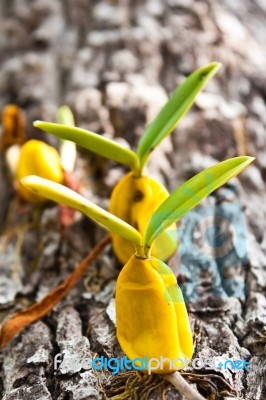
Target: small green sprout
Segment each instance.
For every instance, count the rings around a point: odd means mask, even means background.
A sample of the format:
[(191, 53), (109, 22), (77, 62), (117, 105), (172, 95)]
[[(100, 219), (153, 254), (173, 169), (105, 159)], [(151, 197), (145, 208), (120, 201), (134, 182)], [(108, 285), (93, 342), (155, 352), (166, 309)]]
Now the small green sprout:
[[(163, 139), (172, 132), (175, 126), (191, 107), (197, 95), (203, 88), (220, 67), (219, 63), (214, 62), (193, 72), (176, 90), (154, 120), (147, 128), (140, 140), (136, 152), (98, 134), (76, 127), (40, 121), (36, 121), (33, 125), (62, 139), (69, 140), (90, 150), (99, 155), (128, 166), (131, 170), (117, 184), (113, 190), (110, 200), (109, 211), (116, 216), (137, 228), (142, 235), (151, 216), (169, 194), (165, 187), (154, 179), (144, 175), (143, 171), (150, 155)], [(153, 255), (165, 261), (169, 259), (176, 250), (178, 244), (176, 224), (172, 224), (169, 228), (162, 232), (153, 247)], [(111, 232), (113, 249), (121, 264), (125, 263), (134, 252), (131, 242)]]
[[(29, 191), (33, 191), (35, 195), (46, 197), (51, 200), (73, 207), (82, 212), (107, 229), (130, 241), (137, 252), (129, 258), (119, 274), (116, 287), (116, 316), (117, 338), (125, 354), (131, 359), (148, 357), (149, 360), (162, 357), (166, 360), (185, 359), (191, 360), (194, 351), (193, 338), (186, 308), (181, 291), (176, 282), (176, 278), (171, 269), (158, 258), (151, 256), (151, 248), (156, 238), (168, 226), (179, 219), (199, 203), (206, 196), (240, 172), (252, 162), (253, 158), (249, 157), (237, 157), (217, 164), (201, 172), (182, 185), (171, 194), (152, 215), (143, 237), (135, 228), (108, 212), (104, 210), (70, 189), (51, 181), (35, 176), (29, 176), (21, 180), (21, 184)], [(173, 374), (177, 366), (171, 368), (171, 363), (164, 362), (163, 366), (154, 368), (152, 372), (159, 374)]]

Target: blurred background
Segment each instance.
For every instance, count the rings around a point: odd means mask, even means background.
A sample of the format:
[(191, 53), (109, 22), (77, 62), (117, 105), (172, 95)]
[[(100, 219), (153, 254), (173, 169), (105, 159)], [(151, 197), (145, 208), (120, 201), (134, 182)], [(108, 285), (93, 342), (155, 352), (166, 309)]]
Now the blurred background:
[[(134, 148), (145, 127), (157, 113), (178, 84), (195, 69), (212, 61), (222, 62), (222, 68), (197, 98), (194, 106), (168, 139), (153, 153), (148, 165), (148, 172), (165, 184), (169, 191), (196, 173), (218, 161), (240, 155), (256, 156), (256, 161), (236, 179), (210, 197), (180, 225), (179, 278), (190, 310), (201, 323), (201, 337), (196, 354), (214, 355), (227, 353), (228, 357), (251, 358), (253, 369), (247, 377), (243, 371), (235, 376), (225, 371), (223, 377), (232, 387), (231, 395), (237, 399), (263, 399), (266, 391), (262, 376), (265, 369), (266, 273), (266, 242), (265, 225), (266, 203), (265, 185), (266, 169), (266, 2), (262, 0), (120, 0), (114, 1), (68, 0), (0, 0), (0, 111), (9, 103), (15, 103), (23, 109), (27, 120), (26, 138), (36, 137), (58, 147), (55, 138), (40, 132), (31, 125), (35, 119), (55, 121), (58, 106), (65, 103), (73, 109), (76, 125), (129, 144)], [(101, 234), (85, 219), (78, 220), (67, 239), (60, 239), (59, 226), (55, 227), (56, 211), (45, 210), (40, 227), (27, 234), (21, 244), (22, 257), (15, 278), (10, 272), (16, 240), (0, 254), (0, 297), (3, 316), (40, 298), (60, 281)], [(101, 341), (102, 331), (92, 330), (91, 344), (93, 351), (113, 353), (114, 340), (109, 321), (97, 320), (96, 316), (110, 305), (114, 294), (113, 257), (110, 251), (105, 254), (104, 272), (96, 276), (86, 275), (88, 292), (94, 287), (97, 299), (85, 292), (81, 302), (78, 290), (49, 318), (23, 336), (26, 349), (44, 329), (47, 352), (52, 356), (54, 339), (59, 347), (63, 336), (55, 327), (77, 319), (84, 333), (88, 318), (110, 330), (110, 343)], [(25, 383), (16, 371), (21, 367), (26, 377), (31, 375), (21, 348), (16, 347), (12, 355), (0, 355), (0, 364), (4, 365), (0, 381), (0, 392), (5, 400), (26, 399), (26, 389), (31, 392), (36, 384), (45, 398), (72, 399), (101, 398), (98, 391), (90, 398), (83, 378), (75, 381), (70, 372), (68, 380), (52, 378), (51, 365), (45, 358), (42, 369), (39, 358), (34, 366), (37, 372), (35, 381)], [(75, 174), (80, 183), (83, 193), (105, 208), (113, 186), (125, 171), (122, 167), (80, 149)], [(16, 195), (1, 156), (0, 173), (0, 224), (3, 233), (17, 211), (15, 206), (9, 211)], [(210, 219), (217, 228), (230, 235), (232, 245), (224, 258), (217, 255), (217, 230), (212, 232), (208, 243), (200, 239), (209, 229)], [(215, 398), (225, 398), (223, 383), (212, 381), (216, 386)], [(16, 388), (7, 384), (7, 378), (17, 382)], [(45, 384), (39, 380), (45, 372), (48, 377)], [(67, 389), (73, 397), (64, 397)], [(28, 270), (29, 260), (32, 268), (30, 275)], [(212, 393), (208, 384), (205, 392)], [(50, 248), (40, 255), (49, 243)], [(105, 289), (103, 297), (98, 291)]]

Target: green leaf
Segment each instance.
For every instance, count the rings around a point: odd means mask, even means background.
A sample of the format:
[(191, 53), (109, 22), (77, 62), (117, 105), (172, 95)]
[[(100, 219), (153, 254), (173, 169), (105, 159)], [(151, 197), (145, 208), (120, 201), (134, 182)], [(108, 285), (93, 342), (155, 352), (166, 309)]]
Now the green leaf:
[(56, 202), (60, 204), (64, 204), (83, 213), (107, 229), (120, 235), (131, 242), (136, 247), (141, 246), (143, 239), (139, 232), (133, 227), (112, 214), (106, 211), (72, 190), (62, 185), (46, 179), (37, 176), (31, 175), (20, 180), (20, 182), (26, 189), (30, 190), (34, 193)]
[(73, 114), (70, 108), (66, 105), (61, 105), (57, 111), (56, 121), (60, 124), (71, 126), (75, 126), (75, 122)]
[(132, 170), (136, 170), (138, 165), (138, 158), (136, 154), (131, 150), (124, 147), (115, 142), (100, 135), (80, 128), (67, 126), (58, 124), (41, 121), (35, 121), (34, 126), (42, 130), (52, 134), (58, 137), (63, 139), (72, 141), (81, 146), (97, 154), (120, 163), (128, 165)]
[(176, 90), (169, 100), (162, 109), (151, 124), (148, 127), (139, 141), (137, 154), (139, 156), (141, 168), (142, 169), (146, 162), (150, 154), (153, 150), (166, 136), (172, 132), (177, 123), (191, 107), (197, 94), (201, 91), (214, 74), (216, 73), (220, 66), (216, 61), (193, 72)]
[[(63, 139), (60, 139), (59, 154), (60, 152), (61, 163), (65, 171), (69, 172), (73, 172), (77, 156), (76, 144), (71, 141)], [(59, 124), (63, 124), (69, 126), (75, 126), (75, 122), (73, 114), (70, 108), (65, 105), (59, 107), (57, 114), (57, 120)]]
[(173, 223), (182, 217), (193, 208), (205, 197), (241, 172), (245, 168), (255, 159), (251, 157), (243, 156), (229, 159), (204, 170), (190, 179), (178, 188), (165, 200), (152, 216), (147, 226), (144, 238), (144, 245), (145, 249), (149, 249), (154, 241), (160, 234), (163, 231)]

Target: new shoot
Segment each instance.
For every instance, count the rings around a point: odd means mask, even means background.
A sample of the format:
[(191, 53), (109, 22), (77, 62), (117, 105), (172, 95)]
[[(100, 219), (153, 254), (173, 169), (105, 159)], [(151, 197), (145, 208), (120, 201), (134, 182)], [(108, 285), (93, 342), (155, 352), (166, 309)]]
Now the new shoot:
[[(136, 358), (160, 359), (160, 357), (172, 360), (178, 358), (191, 360), (193, 353), (193, 341), (186, 308), (181, 291), (177, 284), (175, 276), (169, 267), (161, 260), (152, 256), (152, 248), (157, 237), (166, 229), (192, 209), (205, 197), (239, 173), (251, 163), (254, 158), (248, 157), (236, 157), (217, 164), (201, 172), (177, 188), (160, 206), (152, 215), (145, 229), (144, 235), (127, 223), (99, 207), (75, 192), (61, 185), (39, 177), (31, 176), (22, 179), (21, 183), (25, 188), (33, 193), (74, 208), (82, 212), (105, 228), (131, 242), (136, 251), (126, 263), (119, 275), (116, 288), (116, 310), (117, 338), (125, 354), (132, 360)], [(166, 374), (173, 372), (172, 367), (178, 370), (178, 366), (172, 365), (166, 360), (159, 370), (155, 365), (153, 373)]]
[[(156, 117), (147, 128), (139, 141), (136, 152), (98, 134), (80, 128), (40, 121), (35, 121), (34, 126), (63, 139), (71, 141), (99, 155), (127, 166), (132, 170), (125, 175), (115, 187), (111, 195), (109, 211), (133, 226), (144, 235), (146, 226), (151, 216), (155, 211), (166, 199), (169, 194), (165, 187), (154, 179), (145, 175), (144, 169), (151, 153), (161, 142), (167, 136), (172, 132), (176, 125), (191, 107), (197, 95), (214, 75), (220, 67), (220, 63), (214, 62), (194, 71), (176, 90)], [(153, 255), (165, 261), (170, 258), (175, 251), (178, 244), (176, 223), (173, 223), (158, 236), (153, 247)], [(115, 233), (111, 233), (113, 249), (120, 262), (124, 264), (134, 252), (131, 242)]]

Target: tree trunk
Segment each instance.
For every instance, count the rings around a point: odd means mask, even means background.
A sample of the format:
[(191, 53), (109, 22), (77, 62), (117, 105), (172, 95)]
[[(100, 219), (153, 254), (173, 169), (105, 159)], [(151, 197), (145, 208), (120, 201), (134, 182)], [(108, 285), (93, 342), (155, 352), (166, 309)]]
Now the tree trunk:
[[(175, 130), (152, 154), (147, 172), (164, 183), (170, 192), (186, 179), (215, 162), (239, 155), (253, 155), (257, 160), (236, 179), (217, 191), (186, 217), (179, 225), (180, 248), (170, 264), (176, 270), (190, 313), (196, 344), (194, 357), (216, 360), (216, 366), (210, 368), (192, 363), (182, 376), (208, 399), (232, 399), (261, 400), (266, 398), (265, 376), (266, 264), (265, 216), (266, 212), (265, 176), (266, 172), (266, 102), (265, 76), (266, 6), (262, 0), (246, 0), (238, 2), (223, 0), (86, 1), (82, 0), (2, 0), (0, 6), (0, 51), (1, 55), (0, 108), (9, 103), (15, 103), (22, 107), (27, 117), (27, 137), (41, 138), (57, 146), (56, 139), (33, 128), (32, 121), (38, 119), (54, 121), (58, 104), (70, 104), (78, 126), (126, 141), (134, 148), (144, 128), (156, 114), (179, 82), (197, 67), (216, 60), (223, 63), (223, 67), (198, 98), (194, 107)], [(110, 371), (96, 371), (90, 367), (93, 356), (120, 357), (122, 353), (115, 336), (114, 296), (116, 280), (120, 267), (109, 245), (88, 268), (82, 280), (60, 304), (44, 318), (27, 328), (0, 352), (0, 397), (4, 400), (98, 399), (111, 397), (123, 392), (127, 381), (128, 396), (135, 394), (140, 398), (161, 399), (164, 391), (167, 399), (181, 398), (176, 390), (156, 376), (152, 382), (131, 372), (112, 375)], [(77, 214), (73, 225), (62, 232), (58, 222), (59, 208), (55, 205), (41, 209), (21, 204), (16, 197), (2, 157), (0, 188), (0, 321), (29, 306), (44, 296), (65, 278), (105, 233), (86, 218)], [(80, 149), (75, 174), (84, 194), (105, 208), (112, 188), (124, 172), (124, 168)], [(249, 370), (224, 368), (227, 359), (249, 361)], [(60, 363), (56, 369), (56, 354)]]

